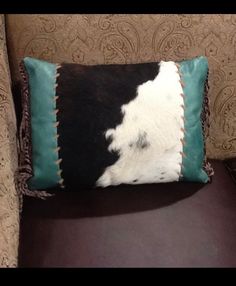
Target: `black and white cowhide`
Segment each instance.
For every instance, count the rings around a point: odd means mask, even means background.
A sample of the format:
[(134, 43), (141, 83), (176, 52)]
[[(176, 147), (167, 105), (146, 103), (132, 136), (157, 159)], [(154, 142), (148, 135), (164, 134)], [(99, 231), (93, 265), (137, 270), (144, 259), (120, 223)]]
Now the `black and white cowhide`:
[(57, 106), (59, 110), (58, 117), (59, 124), (58, 128), (60, 152), (62, 175), (68, 188), (74, 188), (80, 185), (105, 187), (110, 185), (127, 184), (138, 184), (175, 181), (179, 180), (181, 169), (183, 145), (180, 140), (183, 136), (184, 121), (183, 98), (180, 96), (183, 92), (177, 67), (174, 62), (163, 62), (156, 63), (86, 66), (74, 64), (63, 64), (60, 70), (57, 92), (58, 97)]

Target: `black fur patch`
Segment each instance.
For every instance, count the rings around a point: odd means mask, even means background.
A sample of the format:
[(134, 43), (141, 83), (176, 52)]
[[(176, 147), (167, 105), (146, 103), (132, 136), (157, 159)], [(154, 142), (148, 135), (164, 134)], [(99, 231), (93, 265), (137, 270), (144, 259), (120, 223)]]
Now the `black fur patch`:
[[(137, 87), (148, 80), (153, 80), (159, 72), (159, 67), (158, 63), (145, 63), (143, 64), (111, 65), (86, 66), (75, 64), (63, 64), (59, 71), (57, 94), (59, 97), (57, 101), (57, 107), (59, 110), (57, 117), (60, 123), (58, 128), (60, 152), (62, 174), (67, 189), (78, 190), (78, 185), (87, 186), (94, 186), (97, 180), (103, 173), (106, 167), (114, 164), (120, 158), (117, 152), (108, 152), (108, 147), (113, 138), (106, 139), (104, 134), (109, 128), (114, 128), (121, 123), (124, 116), (121, 111), (121, 106), (127, 103), (135, 98)], [(142, 148), (147, 147), (147, 143), (141, 135), (140, 139), (136, 143)]]

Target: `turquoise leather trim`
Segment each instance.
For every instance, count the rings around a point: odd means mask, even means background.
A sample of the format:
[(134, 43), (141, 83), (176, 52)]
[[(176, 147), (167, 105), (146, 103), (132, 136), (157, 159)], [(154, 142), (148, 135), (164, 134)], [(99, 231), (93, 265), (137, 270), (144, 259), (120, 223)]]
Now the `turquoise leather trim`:
[(56, 107), (55, 93), (56, 65), (43, 61), (27, 57), (23, 59), (25, 67), (29, 76), (30, 102), (31, 117), (32, 147), (32, 160), (34, 176), (28, 181), (29, 189), (43, 189), (57, 186), (60, 179), (60, 177), (57, 172), (59, 171), (59, 165), (55, 163), (58, 159), (58, 152), (54, 152), (58, 145), (56, 136), (57, 132), (57, 128), (53, 125), (56, 123), (56, 115), (54, 111)]
[(184, 146), (183, 151), (187, 157), (183, 157), (182, 180), (184, 181), (201, 182), (205, 183), (210, 180), (206, 172), (202, 169), (204, 158), (204, 141), (201, 122), (201, 116), (204, 92), (204, 88), (205, 82), (207, 76), (208, 68), (208, 62), (206, 57), (200, 57), (193, 59), (180, 62), (180, 70), (182, 81), (185, 85), (183, 89), (184, 93), (184, 103), (185, 109), (184, 113), (185, 121), (185, 135), (184, 140), (186, 144)]

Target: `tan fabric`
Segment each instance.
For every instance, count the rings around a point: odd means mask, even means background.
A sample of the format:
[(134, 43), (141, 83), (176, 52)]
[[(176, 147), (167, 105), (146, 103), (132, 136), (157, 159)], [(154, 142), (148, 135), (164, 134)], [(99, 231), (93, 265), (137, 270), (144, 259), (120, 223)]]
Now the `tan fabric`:
[(210, 108), (211, 112), (210, 125), (210, 133), (207, 143), (207, 155), (212, 158), (223, 158), (236, 156), (236, 63), (235, 53), (236, 39), (236, 15), (136, 15), (121, 15), (116, 14), (110, 15), (87, 15), (8, 15), (7, 20), (8, 36), (13, 72), (17, 74), (17, 63), (23, 56), (31, 56), (55, 62), (74, 62), (86, 64), (111, 63), (130, 63), (159, 60), (179, 60), (199, 55), (207, 55), (210, 65)]
[(19, 232), (19, 202), (14, 182), (14, 175), (17, 165), (16, 138), (16, 122), (10, 86), (9, 68), (8, 63), (5, 38), (4, 16), (0, 14), (0, 267), (17, 267)]

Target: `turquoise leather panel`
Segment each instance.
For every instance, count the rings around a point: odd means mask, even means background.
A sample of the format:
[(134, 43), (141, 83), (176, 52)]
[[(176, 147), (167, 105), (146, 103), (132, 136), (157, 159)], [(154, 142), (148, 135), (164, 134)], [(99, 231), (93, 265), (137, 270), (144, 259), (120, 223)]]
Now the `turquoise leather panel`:
[(208, 176), (204, 170), (202, 169), (203, 165), (204, 155), (204, 141), (201, 122), (201, 116), (204, 92), (204, 88), (205, 82), (207, 76), (208, 68), (208, 62), (206, 57), (200, 57), (193, 59), (180, 62), (180, 71), (183, 83), (185, 85), (183, 89), (184, 93), (184, 101), (185, 109), (184, 113), (185, 121), (185, 136), (184, 140), (186, 143), (184, 146), (183, 151), (187, 157), (183, 157), (183, 167), (182, 169), (183, 181), (201, 182), (205, 183), (209, 180)]
[(24, 58), (24, 62), (29, 78), (30, 99), (31, 119), (32, 145), (32, 159), (34, 176), (29, 180), (28, 184), (30, 189), (43, 189), (57, 186), (60, 179), (60, 177), (57, 172), (59, 171), (59, 165), (55, 163), (58, 159), (58, 152), (56, 151), (57, 145), (57, 139), (55, 136), (57, 133), (57, 129), (54, 125), (56, 122), (56, 115), (54, 111), (56, 107), (55, 93), (56, 65), (43, 61), (28, 57)]

